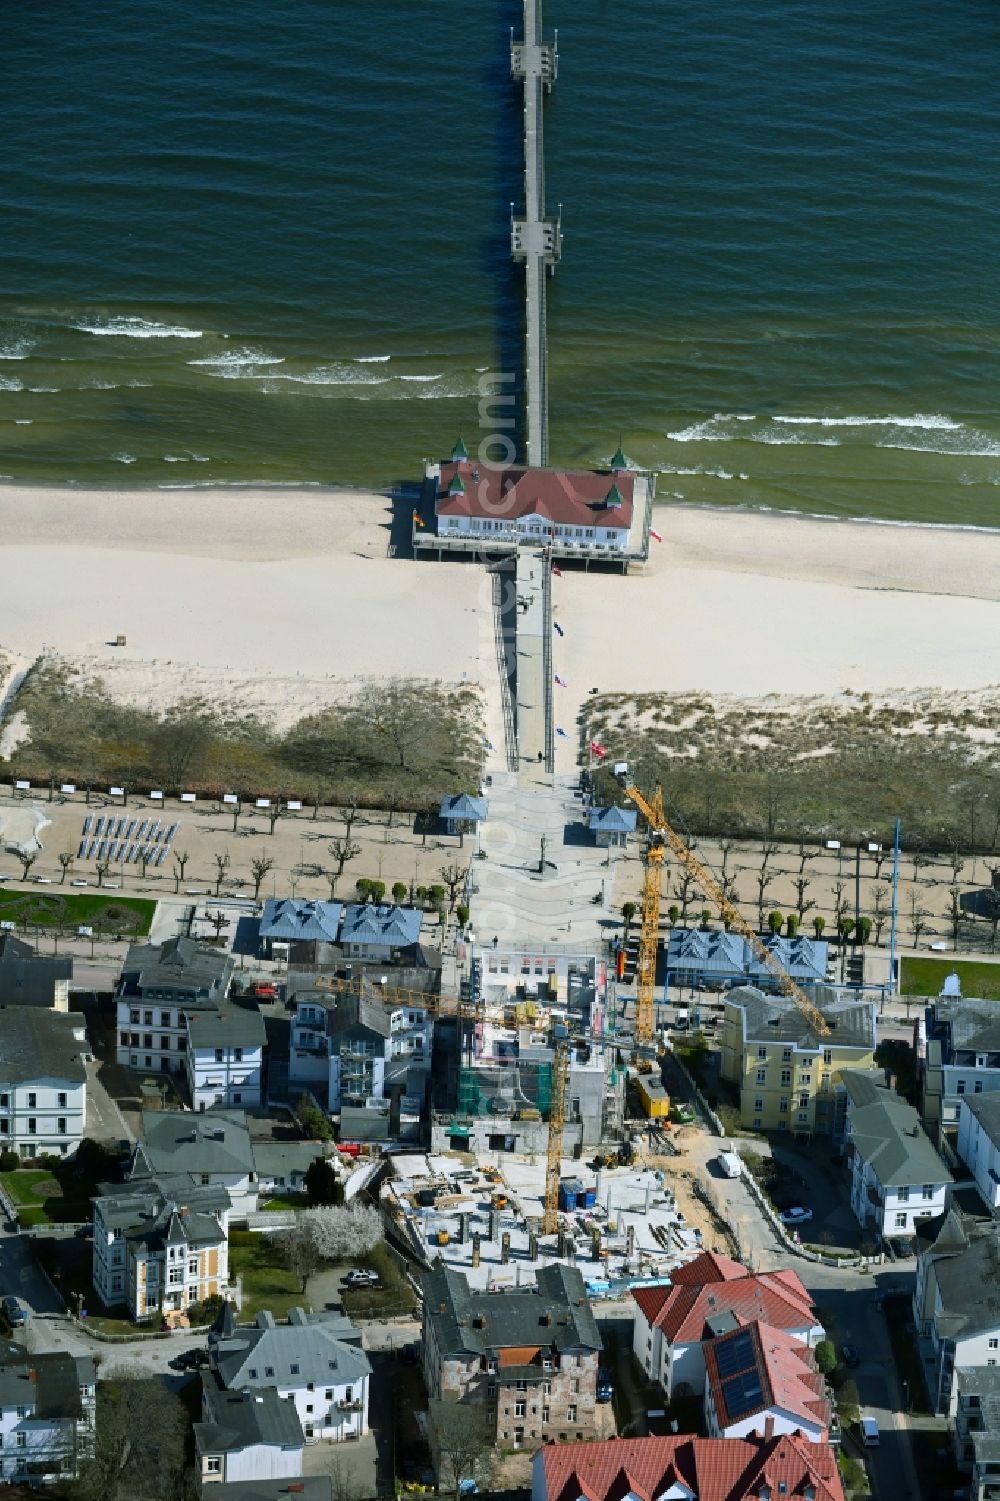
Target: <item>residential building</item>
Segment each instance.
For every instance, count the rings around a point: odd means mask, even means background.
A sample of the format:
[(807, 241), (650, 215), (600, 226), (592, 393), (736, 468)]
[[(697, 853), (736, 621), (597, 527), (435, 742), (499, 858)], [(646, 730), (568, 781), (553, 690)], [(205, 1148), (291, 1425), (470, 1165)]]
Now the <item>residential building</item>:
[(957, 1404), (956, 1370), (992, 1366), (1000, 1362), (1000, 1224), (991, 1219), (973, 1219), (953, 1209), (946, 1214), (933, 1241), (919, 1252), (913, 1302), (914, 1323), (924, 1347), (926, 1379), (935, 1411), (954, 1417)]
[(227, 1003), (214, 1010), (197, 1011), (187, 1016), (187, 1044), (184, 1055), (191, 1103), (195, 1110), (238, 1107), (245, 1109), (259, 1109), (265, 1101), (264, 1062), (266, 1035), (264, 1021), (257, 1006)]
[(816, 986), (813, 997), (830, 1030), (821, 1036), (791, 998), (767, 995), (750, 986), (732, 990), (726, 998), (721, 1043), (721, 1076), (740, 1089), (741, 1122), (752, 1129), (787, 1131), (797, 1137), (841, 1134), (847, 1099), (837, 1081), (844, 1069), (873, 1069), (876, 1043), (876, 1011), (874, 1002), (845, 998), (828, 986)]
[(285, 1141), (270, 1139), (253, 1141), (253, 1150), (258, 1201), (263, 1204), (269, 1197), (289, 1192), (296, 1193), (303, 1192), (309, 1167), (316, 1159), (323, 1158), (334, 1149), (320, 1140), (306, 1141)]
[[(776, 990), (776, 977), (745, 938), (726, 930), (674, 927), (669, 934), (665, 967), (665, 987), (671, 985), (720, 990), (747, 984), (766, 993)], [(828, 947), (826, 941), (800, 936), (792, 938), (767, 933), (759, 940), (789, 975), (800, 985), (808, 986), (826, 982)]]
[(851, 1173), (851, 1206), (860, 1225), (883, 1239), (913, 1235), (918, 1221), (937, 1218), (947, 1210), (953, 1177), (924, 1131), (918, 1113), (888, 1085), (884, 1073), (847, 1070), (840, 1076), (847, 1098), (844, 1150)]
[(228, 994), (234, 965), (231, 956), (183, 936), (158, 944), (136, 944), (128, 950), (117, 995), (117, 1035), (116, 1060), (121, 1066), (135, 1070), (181, 1073), (186, 1071), (185, 1053), (188, 1045), (187, 1018), (197, 1012), (215, 1012)]
[(420, 909), (374, 902), (361, 905), (351, 905), (345, 909), (341, 934), (341, 947), (346, 958), (378, 963), (409, 964), (419, 961), (420, 939), (424, 914)]
[(63, 1012), (69, 1012), (69, 994), (73, 971), (72, 957), (38, 955), (32, 947), (8, 931), (0, 934), (0, 1006), (36, 1006)]
[(1000, 1092), (962, 1097), (958, 1122), (957, 1154), (973, 1174), (979, 1192), (989, 1209), (995, 1213), (1000, 1207)]
[(379, 998), (349, 992), (336, 994), (318, 989), (296, 993), (289, 1059), (289, 1084), (309, 1088), (332, 1115), (339, 1117), (344, 1140), (407, 1139), (419, 1134), (430, 1067), (433, 1028), (428, 1008), (417, 1005), (389, 1007)]
[[(629, 552), (634, 518), (640, 531), (653, 487), (649, 476), (615, 463), (605, 471), (575, 471), (480, 464), (466, 455), (460, 439), (449, 461), (426, 466), (426, 485), (433, 488), (437, 544), (477, 540), (500, 549), (545, 541), (563, 556), (607, 557)], [(643, 539), (637, 537), (634, 550), (640, 551)]]
[(499, 1447), (533, 1450), (548, 1442), (596, 1436), (596, 1390), (601, 1341), (579, 1270), (553, 1263), (537, 1270), (535, 1287), (503, 1292), (483, 1292), (471, 1289), (462, 1273), (437, 1267), (424, 1277), (422, 1364), (429, 1399), (466, 1403), (482, 1411)]
[(92, 1279), (96, 1293), (106, 1308), (124, 1306), (135, 1321), (184, 1315), (191, 1304), (229, 1291), (228, 1234), (231, 1204), (228, 1192), (219, 1185), (195, 1186), (185, 1174), (159, 1180), (135, 1179), (125, 1185), (103, 1185), (93, 1200)]
[(635, 832), (637, 817), (636, 810), (612, 805), (607, 807), (591, 807), (588, 819), (588, 829), (593, 834), (598, 847), (611, 848), (623, 848), (627, 846), (631, 835)]
[(96, 1368), (91, 1356), (77, 1357), (61, 1352), (29, 1354), (23, 1345), (5, 1340), (0, 1343), (0, 1483), (36, 1484), (43, 1478), (76, 1477), (82, 1460), (92, 1450), (95, 1430)]
[(267, 957), (286, 956), (291, 943), (337, 943), (343, 907), (340, 902), (283, 898), (265, 900), (259, 931), (261, 953)]
[(75, 1153), (86, 1128), (87, 1073), (84, 1059), (89, 1050), (83, 1016), (29, 1006), (6, 1006), (0, 1009), (0, 1149), (14, 1150), (27, 1160), (43, 1154), (66, 1156)]
[(797, 1433), (814, 1444), (828, 1442), (833, 1415), (823, 1375), (818, 1371), (811, 1348), (796, 1337), (755, 1319), (748, 1324), (739, 1324), (704, 1343), (705, 1381), (705, 1422), (709, 1437), (742, 1438), (761, 1430), (767, 1420), (776, 1434)]
[(368, 1432), (370, 1363), (360, 1344), (360, 1332), (343, 1316), (331, 1313), (307, 1314), (300, 1306), (290, 1310), (287, 1322), (277, 1322), (269, 1311), (261, 1312), (253, 1325), (237, 1325), (228, 1305), (219, 1328), (209, 1335), (210, 1369), (220, 1386), (230, 1391), (276, 1389), (279, 1397), (293, 1402), (306, 1443), (324, 1439), (334, 1441), (356, 1439)]
[(221, 1386), (214, 1375), (206, 1375), (202, 1383), (202, 1418), (193, 1426), (197, 1472), (203, 1489), (213, 1484), (267, 1481), (284, 1478), (295, 1480), (302, 1475), (304, 1436), (294, 1402), (280, 1397), (274, 1386), (230, 1391)]
[(957, 1403), (955, 1412), (954, 1433), (955, 1458), (960, 1467), (972, 1472), (968, 1495), (969, 1501), (995, 1501), (1000, 1492), (1000, 1367), (957, 1370), (956, 1378)]
[(757, 1320), (813, 1348), (824, 1335), (810, 1297), (797, 1273), (790, 1269), (754, 1275), (737, 1262), (717, 1253), (703, 1252), (691, 1262), (674, 1270), (671, 1283), (632, 1289), (636, 1307), (632, 1348), (645, 1374), (662, 1385), (669, 1401), (682, 1387), (685, 1394), (703, 1394), (706, 1376), (704, 1343), (738, 1326)]
[(213, 1111), (210, 1115), (187, 1111), (146, 1111), (142, 1112), (141, 1136), (135, 1145), (130, 1172), (131, 1179), (160, 1179), (181, 1173), (193, 1185), (225, 1188), (229, 1194), (234, 1219), (242, 1218), (259, 1207), (253, 1146), (243, 1113), (237, 1110)]
[(488, 804), (484, 797), (473, 797), (463, 793), (445, 797), (440, 805), (439, 816), (449, 835), (459, 835), (463, 843), (465, 834), (475, 832), (479, 825), (487, 818)]
[(943, 1131), (952, 1137), (958, 1130), (960, 1109), (963, 1098), (987, 1094), (1000, 1088), (1000, 1024), (995, 1003), (943, 994), (934, 1001), (925, 1013), (926, 1051), (923, 1072), (923, 1115), (932, 1137)]
[(531, 1501), (671, 1501), (832, 1501), (845, 1501), (835, 1453), (829, 1444), (812, 1443), (798, 1434), (776, 1433), (765, 1424), (764, 1431), (741, 1438), (652, 1437), (545, 1446), (534, 1458)]

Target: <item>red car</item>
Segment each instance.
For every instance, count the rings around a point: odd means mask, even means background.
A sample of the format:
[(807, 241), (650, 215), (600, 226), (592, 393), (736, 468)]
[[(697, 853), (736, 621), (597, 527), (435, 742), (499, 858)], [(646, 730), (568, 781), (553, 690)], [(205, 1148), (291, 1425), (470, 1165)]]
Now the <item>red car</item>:
[(278, 995), (278, 988), (272, 983), (266, 983), (263, 982), (254, 984), (251, 988), (249, 993), (253, 996), (263, 998), (276, 999)]

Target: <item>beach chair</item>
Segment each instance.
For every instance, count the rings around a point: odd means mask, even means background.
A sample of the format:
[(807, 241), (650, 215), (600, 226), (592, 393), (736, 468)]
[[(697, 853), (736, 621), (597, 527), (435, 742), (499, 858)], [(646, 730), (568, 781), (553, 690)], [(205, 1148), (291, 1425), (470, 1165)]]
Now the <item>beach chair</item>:
[(132, 839), (138, 822), (136, 818), (129, 821), (126, 831), (126, 838)]
[(99, 838), (103, 832), (105, 824), (105, 820), (103, 816), (99, 816), (95, 826), (95, 836)]
[(168, 853), (168, 848), (164, 846), (160, 848), (155, 864), (158, 867), (162, 865)]
[(86, 844), (87, 843), (86, 839), (81, 839), (79, 845), (78, 854), (78, 858), (84, 858), (85, 854)]
[(93, 821), (93, 815), (87, 815), (84, 819), (83, 823), (82, 834), (85, 836), (89, 834)]

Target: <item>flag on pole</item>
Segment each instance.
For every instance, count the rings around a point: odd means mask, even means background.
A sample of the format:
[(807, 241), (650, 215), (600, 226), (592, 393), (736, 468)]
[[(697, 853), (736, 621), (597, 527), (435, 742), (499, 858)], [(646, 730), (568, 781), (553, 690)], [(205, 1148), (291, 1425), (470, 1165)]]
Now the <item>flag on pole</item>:
[(553, 564), (552, 569), (553, 574), (557, 576), (562, 577), (562, 571), (557, 565)]
[(557, 685), (564, 688), (568, 686), (565, 680), (560, 676), (561, 675), (556, 674), (554, 676), (554, 680)]
[(590, 749), (593, 754), (599, 757), (604, 757), (608, 754), (606, 747), (599, 743), (595, 738), (590, 743)]
[(418, 526), (424, 526), (425, 522), (418, 512), (414, 510), (412, 517), (413, 522)]
[(659, 532), (652, 528), (650, 528), (650, 536), (654, 539), (659, 542), (663, 542), (663, 537)]
[(563, 629), (559, 623), (554, 621), (553, 625), (556, 632), (561, 638), (565, 634)]

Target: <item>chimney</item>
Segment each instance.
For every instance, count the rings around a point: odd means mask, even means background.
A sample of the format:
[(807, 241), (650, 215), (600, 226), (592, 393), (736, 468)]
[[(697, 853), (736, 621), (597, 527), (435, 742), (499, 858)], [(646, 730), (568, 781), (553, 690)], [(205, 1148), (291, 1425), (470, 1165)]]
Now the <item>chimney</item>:
[(771, 1440), (774, 1435), (775, 1424), (773, 1415), (769, 1413), (765, 1419), (764, 1430), (764, 1437), (765, 1441)]
[(181, 1205), (179, 1209), (179, 1214), (181, 1217), (185, 1217), (189, 1215), (189, 1207), (185, 1205)]

